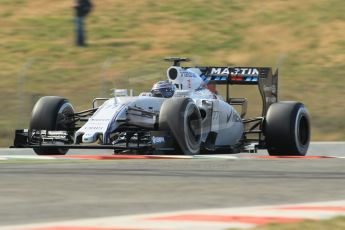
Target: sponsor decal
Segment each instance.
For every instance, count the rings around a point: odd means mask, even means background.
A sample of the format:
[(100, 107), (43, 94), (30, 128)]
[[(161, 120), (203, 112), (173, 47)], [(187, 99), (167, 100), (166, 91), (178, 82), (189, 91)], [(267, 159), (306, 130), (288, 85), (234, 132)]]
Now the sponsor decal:
[(230, 114), (227, 115), (227, 122), (228, 124), (232, 116), (233, 112), (234, 111), (230, 111)]
[[(258, 82), (259, 80), (259, 78), (257, 77), (239, 76), (231, 76), (230, 81), (234, 82), (238, 81), (236, 82)], [(212, 76), (208, 77), (204, 77), (203, 80), (206, 84), (210, 81), (222, 81), (226, 82), (227, 81), (227, 77), (223, 76), (224, 77), (218, 76)]]
[(259, 76), (259, 70), (256, 68), (231, 68), (225, 67), (227, 68), (217, 67), (213, 67), (210, 72), (211, 75), (229, 75), (231, 72), (231, 75), (238, 76), (236, 75), (249, 76)]
[(232, 109), (228, 115), (227, 113), (227, 119), (226, 123), (232, 122), (232, 123), (236, 122), (240, 122), (242, 121), (240, 117), (239, 117)]
[(247, 82), (257, 82), (258, 80), (258, 78), (256, 77), (246, 77), (245, 80)]
[(231, 79), (233, 81), (243, 81), (244, 79), (244, 77), (242, 76), (232, 76)]
[(190, 71), (181, 71), (181, 77), (191, 78), (195, 78), (198, 76), (196, 74)]
[(159, 137), (153, 136), (152, 139), (152, 143), (155, 145), (160, 144), (164, 144), (165, 142), (165, 141), (164, 137)]

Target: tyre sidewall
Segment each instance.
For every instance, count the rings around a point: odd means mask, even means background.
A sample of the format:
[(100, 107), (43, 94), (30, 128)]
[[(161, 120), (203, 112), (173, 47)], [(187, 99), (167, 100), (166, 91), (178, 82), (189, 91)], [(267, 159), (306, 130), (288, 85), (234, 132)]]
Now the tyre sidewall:
[[(200, 150), (201, 138), (201, 116), (198, 108), (192, 99), (188, 98), (170, 98), (165, 101), (162, 105), (159, 118), (159, 129), (163, 131), (170, 131), (172, 134), (174, 139), (177, 144), (177, 150), (187, 155), (191, 155), (198, 154)], [(195, 119), (194, 125), (197, 127), (196, 137), (191, 133), (191, 129), (189, 127), (188, 120), (192, 113)]]
[[(63, 113), (69, 114), (74, 113), (74, 109), (67, 99), (61, 97), (53, 96), (46, 96), (38, 100), (33, 109), (31, 118), (30, 123), (30, 130), (34, 130), (69, 131), (72, 136), (74, 127), (66, 127), (59, 123), (59, 119), (62, 119)], [(68, 148), (50, 148), (34, 148), (35, 153), (39, 155), (64, 155), (68, 152)]]
[[(182, 120), (181, 118), (181, 123), (183, 120), (183, 126), (185, 144), (187, 148), (191, 154), (198, 154), (200, 150), (201, 138), (201, 116), (199, 111), (195, 103), (190, 100), (189, 100), (185, 107), (184, 111), (181, 111), (183, 118)], [(198, 127), (196, 128), (198, 129), (196, 135), (198, 136), (197, 138), (192, 134), (190, 128), (189, 130), (188, 118), (191, 114), (196, 115), (196, 113), (199, 113), (198, 117), (200, 118), (198, 120), (194, 120), (194, 122), (199, 124), (193, 124)]]
[(302, 103), (294, 102), (277, 102), (279, 103), (272, 104), (267, 113), (265, 121), (265, 132), (267, 148), (270, 155), (305, 155), (308, 149), (310, 140), (310, 125), (308, 112)]
[(64, 110), (69, 109), (74, 112), (73, 106), (69, 102), (67, 99), (61, 97), (53, 96), (46, 96), (38, 100), (33, 109), (30, 122), (30, 129), (45, 130), (50, 130), (54, 131), (59, 130), (65, 130), (57, 122), (59, 114), (61, 114)]
[[(294, 120), (295, 122), (293, 131), (294, 133), (294, 146), (297, 152), (302, 154), (305, 155), (309, 147), (310, 137), (310, 127), (309, 116), (308, 112), (305, 107), (302, 105), (298, 108), (296, 117)], [(307, 122), (308, 130), (304, 130), (302, 129), (306, 129), (306, 127), (301, 127), (301, 122)], [(307, 137), (301, 138), (301, 135), (307, 135)], [(307, 132), (307, 134), (302, 134), (303, 132)]]

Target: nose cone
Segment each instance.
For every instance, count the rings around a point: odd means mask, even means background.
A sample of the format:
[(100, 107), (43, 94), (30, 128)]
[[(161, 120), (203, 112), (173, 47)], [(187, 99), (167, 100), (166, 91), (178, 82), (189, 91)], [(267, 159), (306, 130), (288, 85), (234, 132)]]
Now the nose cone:
[(85, 143), (92, 143), (96, 141), (97, 139), (97, 135), (96, 133), (92, 134), (87, 134), (87, 133), (83, 135), (82, 142)]

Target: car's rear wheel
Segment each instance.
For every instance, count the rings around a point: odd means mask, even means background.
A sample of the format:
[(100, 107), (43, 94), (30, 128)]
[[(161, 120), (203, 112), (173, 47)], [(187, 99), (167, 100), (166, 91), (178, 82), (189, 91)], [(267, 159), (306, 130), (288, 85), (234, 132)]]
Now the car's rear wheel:
[(198, 108), (192, 99), (188, 98), (170, 98), (163, 103), (161, 107), (159, 119), (159, 130), (170, 130), (174, 138), (178, 145), (178, 148), (183, 154), (190, 155), (198, 154), (200, 150), (202, 127), (201, 124), (201, 117), (200, 112)]
[(298, 102), (279, 102), (273, 104), (269, 107), (265, 121), (264, 133), (266, 138), (267, 149), (269, 154), (275, 156), (302, 156), (306, 155), (309, 146), (310, 140), (310, 122), (309, 115), (307, 110), (303, 104)]
[[(74, 124), (70, 115), (74, 115), (74, 110), (72, 106), (67, 99), (61, 97), (53, 96), (47, 96), (39, 99), (35, 105), (32, 112), (30, 124), (30, 130), (34, 130), (67, 131), (72, 135), (74, 131)], [(34, 148), (34, 152), (39, 155), (64, 155), (68, 152), (68, 148), (57, 148), (44, 147), (40, 148)]]

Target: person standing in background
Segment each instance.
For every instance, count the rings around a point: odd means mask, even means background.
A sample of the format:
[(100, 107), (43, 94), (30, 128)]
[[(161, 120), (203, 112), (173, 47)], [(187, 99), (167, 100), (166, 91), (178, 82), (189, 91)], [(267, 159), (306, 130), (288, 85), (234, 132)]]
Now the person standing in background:
[(85, 21), (85, 17), (91, 12), (93, 6), (91, 2), (91, 0), (76, 0), (76, 3), (74, 7), (75, 11), (75, 15), (76, 31), (76, 44), (81, 47), (86, 46), (86, 38), (84, 25)]

